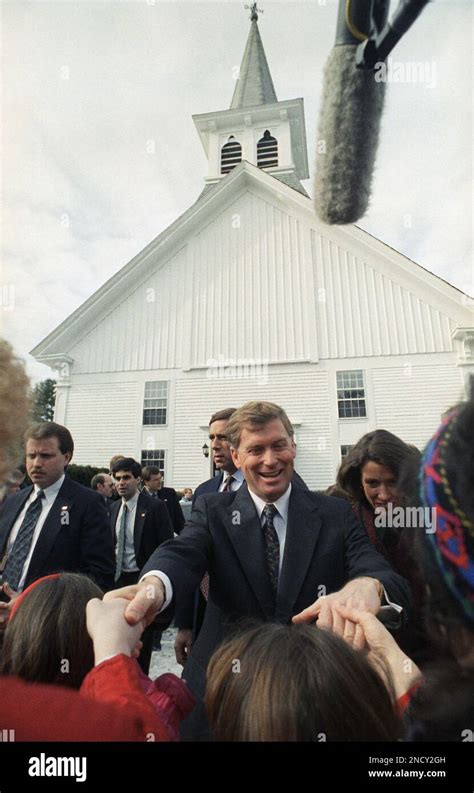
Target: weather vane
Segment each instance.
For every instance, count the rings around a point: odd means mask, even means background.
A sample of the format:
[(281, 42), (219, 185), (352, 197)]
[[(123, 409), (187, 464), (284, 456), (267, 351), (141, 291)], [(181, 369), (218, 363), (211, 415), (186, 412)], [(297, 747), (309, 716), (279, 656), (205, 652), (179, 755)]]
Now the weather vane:
[(255, 2), (250, 5), (245, 5), (245, 9), (251, 11), (251, 15), (250, 17), (251, 21), (258, 21), (258, 13), (264, 13), (263, 10), (258, 8), (257, 6), (257, 2)]

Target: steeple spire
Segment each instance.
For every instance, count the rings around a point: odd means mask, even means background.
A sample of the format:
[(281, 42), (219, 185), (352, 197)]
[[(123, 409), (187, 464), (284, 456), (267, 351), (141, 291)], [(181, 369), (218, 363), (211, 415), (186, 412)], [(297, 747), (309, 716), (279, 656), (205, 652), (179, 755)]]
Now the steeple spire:
[(239, 79), (235, 87), (230, 109), (237, 109), (274, 103), (278, 102), (258, 26), (258, 12), (262, 13), (255, 2), (244, 7), (250, 11), (251, 26), (241, 65)]

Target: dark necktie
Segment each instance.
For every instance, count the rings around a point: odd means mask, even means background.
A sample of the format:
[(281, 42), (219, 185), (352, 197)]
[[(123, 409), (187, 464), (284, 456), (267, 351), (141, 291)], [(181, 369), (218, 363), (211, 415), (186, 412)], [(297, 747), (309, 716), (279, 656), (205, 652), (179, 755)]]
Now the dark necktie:
[(42, 501), (45, 497), (44, 490), (38, 490), (36, 498), (28, 507), (9, 555), (4, 569), (2, 578), (14, 591), (18, 591), (18, 587), (21, 579), (25, 562), (29, 553), (35, 528), (42, 510)]
[(227, 492), (231, 491), (231, 487), (232, 483), (235, 479), (233, 475), (229, 475), (225, 481), (224, 486), (221, 492)]
[(274, 518), (279, 512), (273, 504), (266, 504), (263, 511), (264, 518), (264, 522), (262, 526), (265, 544), (266, 555), (269, 574), (275, 596), (278, 588), (279, 563), (280, 555), (280, 548), (278, 536), (274, 526)]
[(126, 528), (127, 524), (128, 508), (126, 503), (124, 503), (122, 512), (117, 540), (116, 561), (115, 582), (117, 582), (122, 572), (123, 561), (125, 545)]

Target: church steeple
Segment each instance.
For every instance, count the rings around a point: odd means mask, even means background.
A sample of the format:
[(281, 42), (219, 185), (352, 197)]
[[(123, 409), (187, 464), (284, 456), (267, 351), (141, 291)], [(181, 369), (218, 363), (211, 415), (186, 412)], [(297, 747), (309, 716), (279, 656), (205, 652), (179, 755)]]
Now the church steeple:
[(230, 109), (249, 107), (278, 102), (258, 26), (258, 13), (257, 4), (253, 3), (250, 7), (251, 13), (251, 25), (240, 69), (239, 79), (235, 87)]
[(242, 162), (246, 161), (306, 195), (300, 180), (309, 178), (303, 99), (278, 101), (259, 30), (257, 3), (249, 5), (251, 25), (238, 78), (229, 110), (201, 114), (193, 116), (201, 141), (209, 161), (209, 170), (205, 185), (215, 184), (227, 175)]

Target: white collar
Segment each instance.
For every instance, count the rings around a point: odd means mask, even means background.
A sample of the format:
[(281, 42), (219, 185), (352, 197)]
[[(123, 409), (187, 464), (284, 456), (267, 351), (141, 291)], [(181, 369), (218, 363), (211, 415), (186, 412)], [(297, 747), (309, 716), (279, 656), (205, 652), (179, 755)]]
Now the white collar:
[(54, 501), (65, 479), (65, 474), (64, 474), (51, 485), (46, 488), (42, 488), (35, 484), (34, 486), (34, 490), (35, 496), (41, 489), (44, 492), (46, 501), (50, 502)]
[[(286, 523), (288, 519), (289, 502), (292, 485), (290, 483), (287, 489), (282, 496), (277, 499), (273, 503), (279, 514)], [(259, 518), (261, 519), (264, 508), (267, 503), (248, 488), (248, 492), (256, 507)]]
[(222, 481), (223, 483), (227, 482), (230, 477), (232, 477), (237, 481), (243, 483), (244, 479), (241, 469), (237, 469), (231, 474), (226, 471), (223, 471), (223, 479)]
[(135, 508), (137, 504), (139, 495), (139, 494), (138, 490), (137, 493), (127, 501), (122, 500), (122, 507), (125, 503), (129, 511)]

